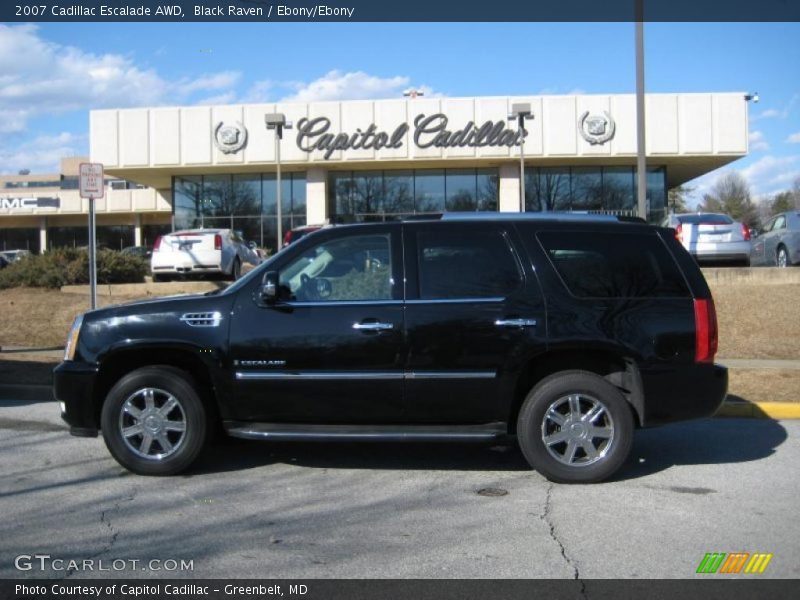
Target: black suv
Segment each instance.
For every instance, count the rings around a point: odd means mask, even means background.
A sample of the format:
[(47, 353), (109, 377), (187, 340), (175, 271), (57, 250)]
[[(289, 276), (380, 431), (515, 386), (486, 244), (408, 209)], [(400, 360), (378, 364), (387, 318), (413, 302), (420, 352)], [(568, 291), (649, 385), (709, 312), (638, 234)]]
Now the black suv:
[(178, 473), (194, 461), (210, 433), (220, 427), (231, 437), (271, 440), (495, 441), (515, 436), (528, 462), (546, 477), (558, 482), (595, 482), (611, 476), (627, 459), (635, 428), (714, 414), (726, 395), (727, 370), (713, 363), (718, 338), (714, 304), (702, 273), (671, 230), (621, 218), (548, 214), (516, 216), (497, 214), (450, 214), (423, 220), (326, 228), (308, 235), (221, 292), (153, 300), (91, 311), (77, 318), (69, 335), (64, 362), (55, 369), (54, 390), (73, 435), (96, 436), (100, 429), (115, 460), (136, 473), (158, 475)]

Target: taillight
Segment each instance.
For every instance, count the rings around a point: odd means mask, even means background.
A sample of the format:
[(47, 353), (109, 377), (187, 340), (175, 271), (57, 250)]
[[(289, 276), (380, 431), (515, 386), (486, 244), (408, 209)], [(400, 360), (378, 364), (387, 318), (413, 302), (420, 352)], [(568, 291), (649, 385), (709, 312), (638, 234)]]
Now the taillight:
[(214, 239), (214, 249), (217, 250), (221, 250), (222, 248), (222, 236), (219, 234), (215, 234)]
[(675, 236), (677, 240), (681, 243), (683, 243), (682, 223), (678, 223), (675, 229)]
[(155, 252), (160, 250), (160, 246), (162, 241), (162, 236), (158, 236), (155, 241), (153, 251)]
[(743, 237), (745, 241), (750, 241), (751, 237), (751, 235), (749, 227), (744, 223), (742, 223), (742, 231)]
[(694, 308), (696, 333), (695, 356), (695, 362), (700, 363), (712, 363), (718, 348), (718, 329), (716, 313), (713, 299), (694, 299)]
[(285, 234), (283, 241), (283, 245), (285, 246), (290, 244), (292, 239), (292, 230), (288, 230)]

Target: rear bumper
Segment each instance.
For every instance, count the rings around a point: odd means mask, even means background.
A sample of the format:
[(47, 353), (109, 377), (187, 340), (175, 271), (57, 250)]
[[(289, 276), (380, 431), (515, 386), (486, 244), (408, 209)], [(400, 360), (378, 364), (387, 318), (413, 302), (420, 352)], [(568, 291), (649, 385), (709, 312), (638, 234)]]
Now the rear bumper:
[(699, 261), (703, 260), (724, 261), (739, 261), (749, 259), (751, 251), (751, 244), (746, 240), (741, 242), (717, 243), (691, 243), (689, 249), (690, 253)]
[(682, 365), (678, 368), (642, 370), (641, 375), (645, 401), (644, 406), (643, 426), (650, 426), (673, 422), (713, 416), (722, 404), (727, 394), (728, 384), (728, 371), (726, 367), (715, 364)]
[(74, 435), (82, 437), (95, 437), (98, 432), (98, 423), (93, 398), (93, 394), (96, 382), (98, 370), (96, 366), (70, 361), (64, 361), (53, 370), (53, 394), (56, 400), (60, 402), (62, 408), (61, 417), (70, 427), (70, 432)]
[(196, 272), (222, 272), (222, 252), (218, 250), (207, 250), (190, 253), (177, 251), (161, 251), (153, 253), (151, 261), (151, 270), (155, 273), (182, 274)]

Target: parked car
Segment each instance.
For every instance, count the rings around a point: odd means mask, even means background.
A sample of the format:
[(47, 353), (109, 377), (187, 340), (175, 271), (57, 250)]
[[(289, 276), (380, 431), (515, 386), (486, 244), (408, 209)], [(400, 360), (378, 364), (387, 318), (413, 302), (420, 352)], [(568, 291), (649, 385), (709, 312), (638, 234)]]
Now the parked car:
[(728, 215), (715, 213), (694, 213), (690, 214), (673, 214), (668, 216), (663, 223), (664, 227), (675, 228), (676, 237), (698, 262), (734, 263), (746, 266), (750, 265), (751, 239), (750, 231), (746, 224), (735, 221)]
[(31, 254), (29, 250), (25, 249), (19, 249), (17, 250), (8, 250), (0, 252), (0, 256), (1, 255), (10, 263), (12, 263), (21, 260), (22, 258)]
[(800, 211), (791, 211), (782, 213), (771, 218), (753, 242), (751, 258), (752, 264), (785, 267), (800, 264)]
[(595, 482), (610, 477), (628, 458), (635, 428), (714, 414), (726, 395), (728, 370), (713, 363), (717, 347), (717, 324), (713, 298), (696, 262), (676, 240), (672, 230), (606, 216), (544, 214), (517, 216), (461, 213), (425, 220), (334, 227), (299, 240), (224, 290), (98, 309), (77, 317), (70, 331), (63, 362), (54, 371), (54, 391), (73, 436), (96, 436), (100, 429), (109, 451), (121, 465), (139, 474), (163, 475), (181, 472), (195, 461), (209, 432), (220, 427), (230, 436), (258, 440), (497, 442), (515, 437), (530, 465), (555, 482)]
[(229, 229), (194, 229), (179, 231), (158, 237), (154, 246), (151, 259), (151, 269), (154, 281), (164, 281), (179, 275), (223, 274), (235, 280), (241, 276), (242, 264), (246, 262), (256, 265), (261, 261), (258, 255), (249, 247), (238, 233)]
[(284, 247), (301, 239), (305, 236), (324, 227), (323, 225), (308, 225), (294, 228), (287, 231), (284, 236), (283, 243)]
[(150, 259), (152, 255), (152, 248), (145, 246), (130, 246), (122, 249), (121, 252), (124, 255), (129, 255), (138, 256), (146, 259)]

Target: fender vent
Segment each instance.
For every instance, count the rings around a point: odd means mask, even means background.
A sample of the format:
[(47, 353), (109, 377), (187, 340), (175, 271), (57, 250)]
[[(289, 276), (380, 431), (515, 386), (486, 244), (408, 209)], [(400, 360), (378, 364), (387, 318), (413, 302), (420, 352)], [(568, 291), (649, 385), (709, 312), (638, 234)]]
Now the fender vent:
[(187, 313), (180, 317), (180, 320), (189, 325), (195, 327), (218, 327), (222, 319), (221, 313), (217, 311), (213, 312)]

